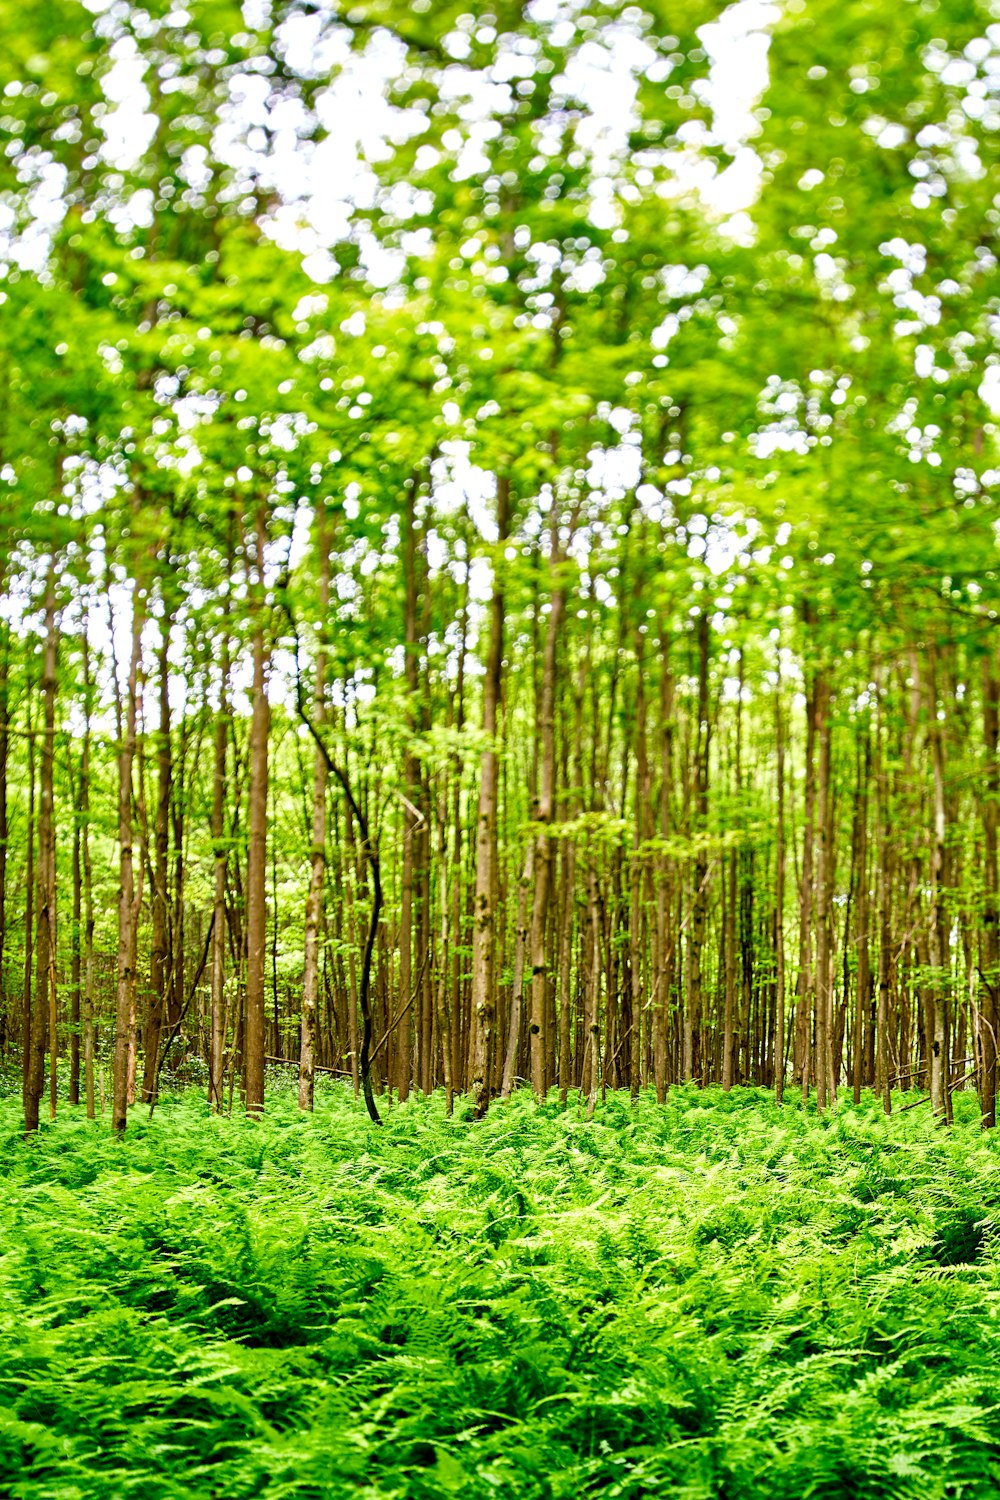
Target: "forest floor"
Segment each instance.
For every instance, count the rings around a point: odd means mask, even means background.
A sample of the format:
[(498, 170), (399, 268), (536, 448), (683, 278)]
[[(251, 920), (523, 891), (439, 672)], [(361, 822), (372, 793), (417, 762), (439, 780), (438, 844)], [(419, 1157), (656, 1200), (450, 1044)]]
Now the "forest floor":
[(315, 1116), (300, 1116), (291, 1091), (275, 1089), (264, 1122), (210, 1117), (194, 1093), (166, 1098), (151, 1123), (138, 1109), (123, 1143), (68, 1109), (32, 1143), (21, 1141), (17, 1100), (0, 1102), (0, 1494), (37, 1500), (240, 1500), (244, 1497), (396, 1500), (454, 1496), (555, 1497), (988, 1497), (1000, 1487), (1000, 1144), (979, 1134), (974, 1096), (956, 1095), (956, 1127), (938, 1129), (925, 1106), (885, 1119), (872, 1100), (821, 1119), (794, 1099), (779, 1110), (763, 1092), (672, 1090), (666, 1105), (609, 1096), (593, 1120), (518, 1096), (479, 1125), (446, 1116), (440, 1096), (394, 1108), (380, 1132), (346, 1090), (333, 1084), (318, 1094)]

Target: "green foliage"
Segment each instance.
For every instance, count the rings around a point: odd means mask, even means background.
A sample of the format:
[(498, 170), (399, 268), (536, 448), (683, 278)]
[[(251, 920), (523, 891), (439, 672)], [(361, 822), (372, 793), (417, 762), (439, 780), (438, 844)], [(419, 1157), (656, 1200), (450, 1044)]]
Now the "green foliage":
[(973, 1098), (958, 1095), (955, 1132), (945, 1135), (922, 1109), (885, 1120), (872, 1104), (820, 1120), (794, 1103), (778, 1110), (763, 1093), (673, 1090), (664, 1108), (612, 1096), (594, 1121), (519, 1097), (478, 1125), (445, 1117), (440, 1096), (392, 1111), (381, 1133), (366, 1123), (346, 1090), (330, 1085), (312, 1118), (298, 1115), (291, 1093), (274, 1092), (265, 1121), (212, 1119), (193, 1095), (168, 1098), (152, 1123), (136, 1122), (123, 1143), (78, 1117), (64, 1116), (35, 1142), (21, 1143), (13, 1100), (2, 1106), (4, 1179), (0, 1210), (0, 1491), (29, 1500), (194, 1497), (582, 1496), (987, 1497), (1000, 1479), (1000, 1413), (997, 1409), (997, 1146), (978, 1134)]

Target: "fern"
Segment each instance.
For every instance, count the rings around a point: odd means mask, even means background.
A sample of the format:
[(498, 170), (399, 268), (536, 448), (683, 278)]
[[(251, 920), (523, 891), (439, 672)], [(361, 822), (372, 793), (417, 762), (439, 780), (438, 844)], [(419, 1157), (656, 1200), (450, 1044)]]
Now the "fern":
[(519, 1094), (480, 1125), (445, 1115), (441, 1098), (411, 1099), (376, 1132), (339, 1085), (321, 1089), (313, 1117), (300, 1116), (290, 1090), (275, 1090), (264, 1121), (213, 1118), (193, 1095), (172, 1096), (123, 1143), (68, 1113), (29, 1145), (19, 1141), (15, 1103), (0, 1101), (0, 1137), (7, 1142), (0, 1188), (0, 1493), (31, 1500), (300, 1498), (406, 1500), (453, 1495), (537, 1496), (830, 1497), (983, 1500), (1000, 1483), (1000, 1290), (998, 1154), (958, 1095), (956, 1129), (945, 1136), (918, 1111), (885, 1119), (872, 1102), (822, 1122), (794, 1101), (780, 1110), (760, 1091), (673, 1090), (665, 1106), (613, 1097), (591, 1122)]

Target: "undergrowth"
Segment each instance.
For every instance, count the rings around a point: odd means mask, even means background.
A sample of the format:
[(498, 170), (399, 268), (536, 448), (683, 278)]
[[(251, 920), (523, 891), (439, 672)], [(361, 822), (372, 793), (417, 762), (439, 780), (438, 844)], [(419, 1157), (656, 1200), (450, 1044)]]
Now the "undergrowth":
[(124, 1142), (68, 1110), (35, 1141), (23, 1143), (15, 1102), (0, 1105), (0, 1494), (34, 1500), (241, 1500), (245, 1497), (401, 1500), (458, 1496), (543, 1500), (601, 1497), (988, 1497), (1000, 1483), (1000, 1153), (978, 1130), (974, 1098), (959, 1096), (955, 1129), (939, 1130), (923, 1108), (885, 1120), (872, 1102), (825, 1118), (754, 1091), (673, 1090), (665, 1106), (610, 1097), (593, 1122), (522, 1096), (492, 1110), (485, 1124), (446, 1118), (440, 1096), (395, 1108), (379, 1132), (348, 1093), (332, 1084), (303, 1118), (289, 1093), (274, 1092), (263, 1122), (211, 1117), (193, 1093), (166, 1098), (151, 1124), (137, 1114)]

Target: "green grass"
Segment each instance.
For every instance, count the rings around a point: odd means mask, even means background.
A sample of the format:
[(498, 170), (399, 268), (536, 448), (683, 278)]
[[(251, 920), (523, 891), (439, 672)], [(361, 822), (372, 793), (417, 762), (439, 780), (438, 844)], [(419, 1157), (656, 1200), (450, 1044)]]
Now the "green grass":
[(995, 1496), (1000, 1480), (1000, 1151), (977, 1130), (974, 1097), (959, 1095), (955, 1130), (937, 1129), (925, 1107), (885, 1120), (871, 1102), (821, 1120), (794, 1102), (779, 1111), (762, 1092), (674, 1090), (665, 1107), (611, 1097), (592, 1122), (520, 1096), (479, 1125), (445, 1118), (441, 1098), (409, 1102), (376, 1131), (348, 1094), (331, 1086), (304, 1119), (286, 1090), (272, 1093), (264, 1123), (211, 1118), (194, 1095), (167, 1098), (151, 1125), (139, 1111), (123, 1144), (68, 1110), (33, 1143), (21, 1142), (16, 1101), (0, 1104), (0, 1495), (43, 1500), (292, 1497), (616, 1497)]

